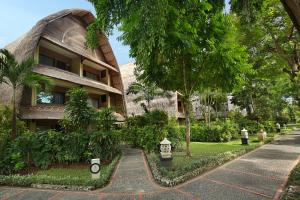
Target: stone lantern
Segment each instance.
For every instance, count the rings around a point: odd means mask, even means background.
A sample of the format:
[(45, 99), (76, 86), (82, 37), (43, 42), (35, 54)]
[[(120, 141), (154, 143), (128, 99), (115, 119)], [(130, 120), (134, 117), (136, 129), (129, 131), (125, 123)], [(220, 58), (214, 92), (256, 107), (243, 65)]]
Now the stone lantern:
[(242, 144), (244, 145), (248, 145), (249, 144), (248, 139), (249, 139), (248, 134), (248, 132), (244, 127), (242, 131), (241, 129), (241, 136)]
[(257, 134), (258, 140), (260, 141), (264, 141), (266, 139), (267, 135), (268, 134), (264, 131), (263, 130), (262, 128)]
[(168, 167), (166, 168), (171, 167), (172, 163), (172, 159), (171, 146), (171, 142), (165, 138), (164, 139), (164, 140), (160, 142), (160, 158), (162, 166), (166, 167)]
[(172, 158), (171, 147), (171, 143), (168, 139), (167, 141), (167, 138), (164, 138), (164, 140), (160, 142), (160, 152), (161, 150), (160, 154), (162, 159), (168, 159)]

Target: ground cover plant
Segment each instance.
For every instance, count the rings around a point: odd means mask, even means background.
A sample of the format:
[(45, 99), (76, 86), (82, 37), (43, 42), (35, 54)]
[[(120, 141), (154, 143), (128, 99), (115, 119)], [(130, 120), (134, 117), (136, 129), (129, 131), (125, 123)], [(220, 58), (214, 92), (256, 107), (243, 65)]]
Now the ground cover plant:
[(298, 163), (298, 164), (291, 173), (289, 177), (287, 185), (285, 191), (281, 197), (281, 200), (289, 200), (300, 199), (300, 163)]
[[(1, 116), (0, 141), (0, 166), (1, 184), (28, 186), (32, 184), (62, 184), (88, 187), (93, 188), (103, 186), (108, 180), (120, 155), (120, 150), (119, 141), (120, 135), (114, 124), (116, 120), (111, 109), (104, 109), (97, 111), (87, 104), (87, 92), (83, 89), (79, 88), (75, 88), (68, 91), (69, 102), (68, 100), (65, 118), (60, 123), (63, 130), (53, 130), (39, 131), (35, 133), (30, 132), (22, 121), (18, 120), (18, 137), (14, 138), (11, 137), (11, 117), (12, 113), (10, 109), (6, 107), (0, 109)], [(89, 167), (89, 163), (92, 158), (100, 158), (104, 166), (101, 170), (101, 179), (92, 181), (90, 176), (77, 176), (81, 174), (86, 174)], [(78, 165), (85, 166), (81, 169), (73, 169), (72, 167)], [(85, 121), (84, 126), (82, 121)]]
[[(250, 145), (241, 145), (241, 140), (234, 140), (226, 143), (204, 142), (192, 142), (191, 147), (192, 157), (186, 157), (184, 153), (184, 149), (178, 150), (173, 152), (173, 156), (172, 165), (167, 167), (163, 166), (159, 158), (159, 154), (151, 153), (152, 154), (147, 154), (147, 158), (154, 177), (157, 182), (165, 186), (174, 186), (209, 170), (248, 152), (264, 144), (263, 142), (259, 142), (255, 136), (251, 136), (249, 139)], [(265, 143), (269, 142), (277, 136), (274, 134), (270, 134)]]

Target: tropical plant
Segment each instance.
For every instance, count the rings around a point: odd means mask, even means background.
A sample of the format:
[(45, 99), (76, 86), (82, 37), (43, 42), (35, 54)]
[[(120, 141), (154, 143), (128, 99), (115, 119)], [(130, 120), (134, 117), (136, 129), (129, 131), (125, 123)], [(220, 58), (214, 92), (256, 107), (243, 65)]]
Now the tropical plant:
[[(127, 91), (127, 95), (132, 94), (138, 95), (134, 100), (135, 103), (141, 102), (141, 106), (144, 110), (145, 112), (149, 112), (150, 108), (150, 102), (154, 100), (155, 97), (164, 97), (169, 98), (171, 97), (171, 93), (158, 88), (155, 83), (145, 83), (141, 81), (137, 81), (139, 82), (135, 82), (130, 85)], [(144, 102), (144, 101), (146, 101), (146, 106)]]
[(190, 140), (191, 97), (198, 88), (217, 87), (225, 90), (231, 88), (241, 80), (243, 72), (248, 68), (247, 61), (247, 55), (242, 47), (238, 45), (236, 39), (237, 31), (234, 25), (234, 17), (223, 13), (223, 3), (219, 1), (196, 1), (192, 0), (186, 1), (160, 0), (148, 1), (150, 0), (130, 1), (117, 0), (113, 2), (102, 0), (88, 0), (94, 4), (98, 18), (88, 27), (88, 33), (87, 40), (91, 48), (98, 46), (97, 35), (97, 31), (103, 31), (109, 34), (115, 25), (119, 25), (123, 35), (119, 38), (132, 49), (130, 51), (131, 56), (135, 58), (139, 73), (138, 80), (142, 80), (148, 83), (155, 83), (159, 88), (169, 91), (177, 91), (181, 93), (185, 112), (186, 126), (186, 142), (187, 146), (186, 150), (187, 156), (191, 155), (189, 146)]
[(65, 112), (66, 118), (71, 123), (67, 123), (67, 124), (72, 125), (75, 129), (75, 130), (87, 128), (91, 123), (94, 117), (95, 111), (89, 104), (88, 101), (88, 94), (84, 89), (80, 88), (73, 88), (67, 92), (67, 96), (69, 99), (66, 104)]
[(33, 58), (26, 59), (19, 63), (16, 59), (13, 54), (12, 54), (6, 49), (0, 49), (0, 84), (6, 84), (12, 88), (12, 102), (13, 106), (12, 125), (12, 138), (16, 138), (17, 134), (17, 122), (16, 99), (16, 91), (24, 86), (35, 87), (39, 87), (41, 83), (45, 84), (47, 86), (51, 85), (51, 81), (46, 77), (33, 72), (33, 68), (35, 63)]
[(112, 131), (115, 124), (117, 120), (113, 113), (113, 110), (110, 108), (103, 108), (98, 112), (97, 112), (95, 117), (97, 128), (101, 131), (105, 131), (107, 132)]

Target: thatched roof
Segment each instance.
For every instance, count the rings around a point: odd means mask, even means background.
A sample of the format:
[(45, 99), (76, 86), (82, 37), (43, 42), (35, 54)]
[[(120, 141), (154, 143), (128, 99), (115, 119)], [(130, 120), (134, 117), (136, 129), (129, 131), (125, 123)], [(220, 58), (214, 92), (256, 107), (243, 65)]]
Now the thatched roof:
[[(33, 28), (13, 42), (5, 47), (7, 49), (12, 53), (13, 53), (18, 61), (22, 61), (33, 56), (39, 42), (42, 38), (51, 42), (61, 47), (69, 50), (76, 54), (82, 56), (80, 57), (105, 66), (109, 69), (112, 77), (112, 86), (120, 91), (123, 91), (123, 86), (121, 78), (119, 74), (119, 68), (115, 57), (111, 47), (107, 38), (103, 33), (99, 33), (99, 48), (95, 50), (88, 49), (85, 45), (86, 27), (96, 19), (91, 12), (83, 9), (66, 9), (48, 16), (40, 20)], [(3, 84), (0, 87), (1, 94), (5, 94), (0, 96), (0, 102), (6, 104), (10, 104), (11, 94), (11, 90), (7, 85)], [(21, 88), (17, 94), (17, 104), (19, 105), (23, 95), (23, 91)], [(125, 112), (125, 105), (120, 101), (123, 101), (123, 94), (118, 98), (119, 104), (123, 104), (123, 109)], [(108, 91), (120, 94), (121, 93), (114, 90), (108, 87)]]
[[(93, 22), (94, 18), (93, 14), (89, 11), (81, 9), (66, 9), (48, 16), (40, 20), (31, 30), (24, 34), (16, 40), (5, 47), (7, 49), (14, 54), (17, 60), (21, 61), (30, 57), (33, 56), (33, 53), (36, 48), (39, 41), (42, 36), (45, 36), (45, 38), (56, 41), (63, 45), (62, 39), (63, 41), (62, 35), (54, 35), (59, 32), (52, 30), (59, 28), (61, 33), (66, 33), (66, 31), (61, 30), (70, 28), (70, 24), (65, 24), (71, 21), (58, 21), (67, 16), (75, 17), (81, 20), (86, 26)], [(111, 47), (107, 38), (104, 34), (99, 34), (99, 40), (100, 48), (108, 64), (112, 66), (117, 68), (118, 65), (114, 55)], [(84, 55), (86, 50), (82, 50), (80, 47), (77, 51), (78, 51)], [(67, 33), (72, 34), (72, 30)], [(77, 38), (73, 38), (76, 40)], [(89, 57), (89, 55), (86, 56)]]
[[(134, 74), (135, 64), (133, 63), (127, 63), (129, 64), (121, 65), (120, 68), (121, 76), (123, 81), (124, 87), (124, 97), (126, 105), (127, 112), (127, 116), (138, 115), (140, 115), (144, 113), (143, 109), (140, 105), (140, 103), (135, 103), (134, 100), (138, 95), (131, 94), (127, 95), (126, 93), (130, 85), (131, 84), (136, 81), (136, 78)], [(177, 102), (177, 93), (173, 92), (170, 99), (167, 98), (157, 97), (150, 103), (150, 109), (155, 109), (153, 108), (161, 109), (165, 111), (170, 115), (168, 116), (178, 117)]]
[[(144, 113), (143, 109), (140, 105), (140, 103), (135, 103), (134, 100), (138, 95), (131, 94), (127, 95), (127, 91), (130, 85), (131, 84), (136, 81), (136, 78), (134, 74), (135, 64), (133, 63), (127, 63), (129, 64), (122, 65), (120, 66), (120, 70), (124, 86), (124, 97), (126, 105), (127, 112), (127, 116), (138, 115), (140, 115)], [(169, 114), (167, 115), (177, 118), (185, 119), (184, 113), (180, 112), (178, 112), (178, 101), (180, 98), (181, 94), (177, 92), (169, 92), (171, 93), (171, 97), (169, 100), (168, 98), (156, 97), (150, 104), (151, 109), (160, 109), (165, 111)], [(200, 108), (201, 106), (199, 97), (195, 95), (191, 98), (192, 104), (193, 114), (196, 119), (200, 119), (201, 117), (201, 110)]]

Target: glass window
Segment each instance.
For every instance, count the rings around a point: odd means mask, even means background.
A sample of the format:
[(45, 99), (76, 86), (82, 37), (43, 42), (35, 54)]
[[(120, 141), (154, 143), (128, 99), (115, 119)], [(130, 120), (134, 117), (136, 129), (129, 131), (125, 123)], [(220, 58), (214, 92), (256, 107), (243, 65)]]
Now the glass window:
[(52, 58), (42, 54), (40, 54), (39, 57), (39, 63), (43, 65), (55, 67), (60, 69), (69, 71), (69, 64), (59, 60), (57, 60), (54, 58)]
[(106, 95), (101, 95), (101, 103), (105, 103), (107, 99), (106, 100)]
[(101, 78), (105, 78), (106, 76), (106, 70), (102, 70), (104, 71), (101, 71)]
[(95, 108), (99, 108), (99, 99), (89, 98), (88, 101), (89, 105), (90, 105)]
[(60, 69), (69, 71), (69, 67), (67, 63), (57, 60), (56, 63), (56, 67)]
[(54, 92), (48, 93), (43, 91), (41, 92), (37, 95), (37, 103), (40, 104), (64, 104), (65, 102), (65, 94), (63, 93), (58, 92)]
[(49, 57), (42, 54), (40, 54), (39, 57), (39, 63), (45, 65), (50, 66), (54, 66), (55, 64), (55, 60), (54, 59)]
[(98, 80), (98, 75), (84, 70), (83, 72), (83, 76), (90, 79), (97, 80)]

